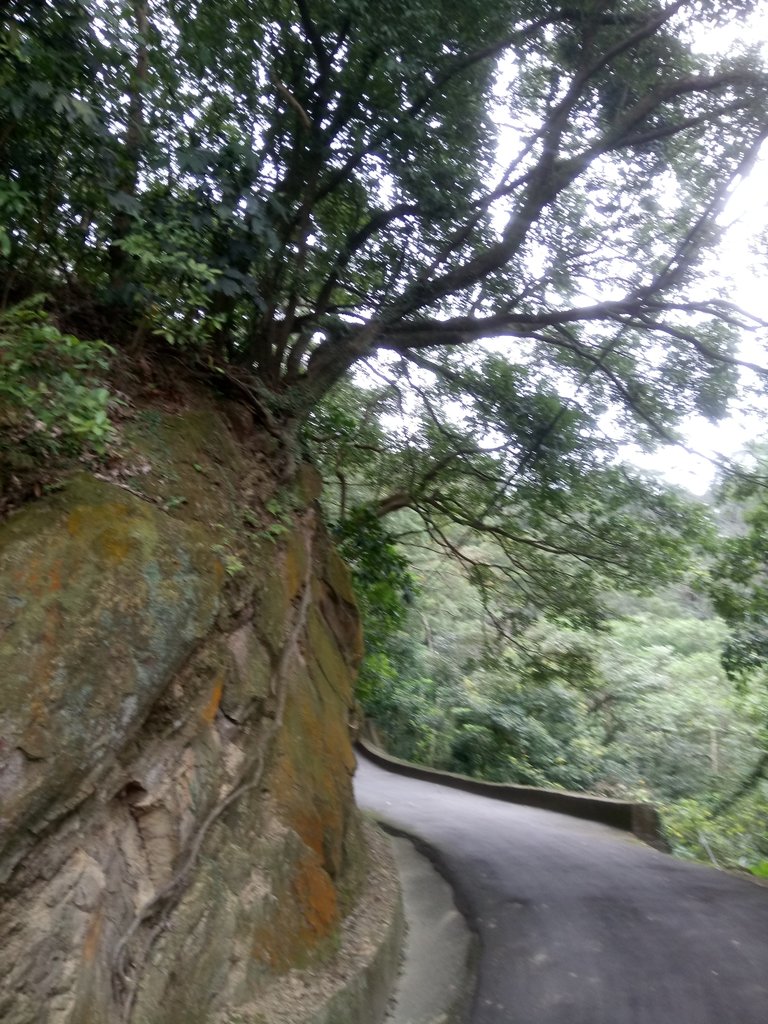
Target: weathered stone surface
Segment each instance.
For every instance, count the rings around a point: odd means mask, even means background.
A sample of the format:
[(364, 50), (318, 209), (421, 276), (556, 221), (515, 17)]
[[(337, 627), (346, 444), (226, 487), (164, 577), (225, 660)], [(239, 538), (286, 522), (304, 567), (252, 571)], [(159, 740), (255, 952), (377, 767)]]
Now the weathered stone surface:
[[(394, 863), (387, 838), (368, 822), (365, 826), (365, 879), (359, 903), (346, 918), (341, 929), (337, 953), (330, 968), (305, 971), (294, 969), (274, 981), (253, 1005), (242, 1007), (242, 1019), (250, 1024), (343, 1024), (375, 1024), (383, 1018), (392, 993), (392, 983), (398, 972), (404, 925), (401, 908), (397, 869)], [(233, 1024), (223, 1019), (219, 1024)]]
[(347, 567), (335, 549), (330, 549), (323, 568), (322, 577), (327, 583), (332, 593), (341, 601), (345, 602), (352, 607), (356, 607), (356, 601), (352, 585), (351, 576)]
[(239, 488), (249, 472), (243, 454), (229, 432), (224, 417), (214, 408), (197, 408), (193, 411), (170, 412), (153, 407), (142, 410), (126, 431), (128, 439), (137, 449), (136, 462), (142, 471), (135, 480), (135, 486), (149, 498), (161, 504), (174, 518), (205, 523), (209, 529), (221, 531), (225, 527), (241, 497)]
[(264, 700), (267, 696), (269, 679), (272, 669), (272, 660), (266, 647), (259, 639), (255, 628), (252, 622), (247, 622), (234, 630), (227, 638), (227, 647), (229, 655), (229, 667), (221, 698), (221, 708), (227, 716), (237, 722), (243, 722), (252, 711), (255, 704)]
[(348, 577), (316, 517), (317, 477), (308, 468), (283, 503), (293, 519), (284, 532), (266, 538), (250, 512), (271, 503), (277, 487), (253, 437), (231, 438), (226, 417), (211, 407), (204, 414), (147, 409), (131, 430), (139, 465), (147, 457), (137, 494), (85, 476), (70, 481), (60, 493), (28, 507), (0, 529), (0, 788), (7, 872), (0, 910), (0, 1020), (9, 1024), (231, 1024), (260, 1004), (260, 995), (291, 967), (318, 964), (333, 954), (345, 914), (355, 905), (365, 858), (350, 785), (354, 762), (348, 729), (354, 676), (361, 650), (360, 629)]
[(315, 600), (338, 643), (344, 651), (355, 672), (364, 654), (363, 634), (352, 585), (351, 574), (335, 549), (330, 547), (323, 568), (322, 576), (314, 580)]
[(308, 463), (303, 463), (298, 467), (296, 486), (299, 494), (305, 504), (310, 504), (319, 498), (321, 494), (323, 485), (321, 476), (317, 469), (312, 465)]
[(37, 830), (78, 800), (85, 783), (91, 788), (145, 719), (148, 711), (215, 618), (223, 572), (201, 532), (191, 524), (172, 524), (152, 506), (115, 487), (84, 477), (74, 480), (55, 498), (37, 505), (0, 528), (0, 722), (0, 795), (2, 799), (1, 852), (11, 852), (20, 833)]

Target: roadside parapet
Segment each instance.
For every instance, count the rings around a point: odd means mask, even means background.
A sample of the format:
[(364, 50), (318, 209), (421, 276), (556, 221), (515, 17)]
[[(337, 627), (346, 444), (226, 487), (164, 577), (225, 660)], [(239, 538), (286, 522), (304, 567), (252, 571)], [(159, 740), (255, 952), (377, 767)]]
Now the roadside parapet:
[(390, 771), (410, 777), (434, 782), (471, 793), (504, 801), (551, 811), (606, 824), (632, 833), (645, 842), (658, 849), (668, 851), (669, 847), (663, 833), (659, 812), (653, 805), (572, 792), (506, 783), (487, 782), (463, 775), (425, 767), (393, 757), (365, 736), (358, 736), (357, 741), (358, 748), (371, 760)]

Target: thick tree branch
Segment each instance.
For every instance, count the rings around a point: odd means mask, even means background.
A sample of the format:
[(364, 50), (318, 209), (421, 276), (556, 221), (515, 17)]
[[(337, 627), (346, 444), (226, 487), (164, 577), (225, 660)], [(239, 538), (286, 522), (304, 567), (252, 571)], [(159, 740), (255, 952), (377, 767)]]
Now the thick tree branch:
[(549, 17), (536, 20), (502, 40), (453, 61), (441, 72), (421, 95), (412, 101), (392, 123), (378, 132), (363, 146), (350, 155), (341, 167), (333, 171), (318, 193), (318, 199), (324, 198), (350, 177), (366, 158), (372, 154), (394, 136), (404, 123), (419, 116), (446, 85), (475, 65), (498, 55), (517, 43), (523, 42), (551, 20)]

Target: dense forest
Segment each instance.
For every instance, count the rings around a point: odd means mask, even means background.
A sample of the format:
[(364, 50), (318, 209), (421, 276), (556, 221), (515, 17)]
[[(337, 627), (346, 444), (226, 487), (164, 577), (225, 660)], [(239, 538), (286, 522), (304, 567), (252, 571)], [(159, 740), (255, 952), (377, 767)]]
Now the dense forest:
[[(607, 585), (592, 595), (600, 608), (588, 618), (521, 602), (520, 590), (501, 591), (488, 570), (501, 556), (493, 538), (469, 537), (466, 530), (447, 526), (448, 538), (431, 538), (409, 511), (387, 519), (386, 528), (368, 519), (364, 535), (339, 514), (340, 487), (329, 472), (326, 504), (339, 515), (341, 543), (355, 571), (366, 617), (367, 652), (359, 692), (377, 739), (395, 755), (438, 768), (485, 778), (652, 802), (661, 809), (666, 836), (675, 853), (768, 875), (768, 729), (768, 691), (761, 659), (765, 635), (758, 610), (765, 553), (759, 483), (746, 474), (737, 484), (730, 478), (704, 500), (688, 495), (689, 507), (701, 516), (701, 532), (675, 582), (658, 589), (650, 578), (644, 588), (623, 591)], [(356, 499), (361, 509), (375, 506), (371, 483), (357, 481)], [(755, 476), (758, 462), (744, 458)]]
[[(120, 424), (132, 416), (130, 380), (150, 381), (160, 394), (180, 374), (243, 402), (273, 442), (272, 458), (287, 483), (303, 458), (317, 462), (326, 480), (325, 511), (356, 577), (368, 637), (360, 698), (395, 753), (489, 778), (647, 798), (663, 804), (672, 843), (693, 855), (765, 873), (768, 858), (767, 507), (762, 452), (721, 468), (719, 489), (705, 505), (621, 459), (622, 446), (676, 443), (690, 414), (721, 420), (738, 394), (762, 401), (766, 370), (739, 358), (740, 339), (767, 326), (729, 301), (728, 282), (713, 276), (728, 197), (756, 162), (768, 132), (768, 73), (757, 46), (710, 54), (696, 40), (754, 15), (753, 0), (551, 0), (394, 0), (383, 9), (364, 0), (34, 0), (9, 0), (0, 17), (0, 516), (38, 497), (82, 461), (140, 492), (140, 468), (125, 466)], [(277, 535), (288, 511), (267, 508)], [(239, 564), (236, 538), (225, 555), (234, 573)]]

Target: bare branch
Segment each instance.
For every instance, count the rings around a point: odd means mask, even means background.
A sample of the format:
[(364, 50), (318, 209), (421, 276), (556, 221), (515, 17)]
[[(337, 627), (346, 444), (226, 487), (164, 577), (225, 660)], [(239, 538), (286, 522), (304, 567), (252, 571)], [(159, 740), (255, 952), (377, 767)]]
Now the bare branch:
[(272, 73), (270, 73), (270, 79), (278, 92), (280, 93), (292, 109), (297, 113), (302, 124), (308, 131), (312, 131), (313, 123), (306, 111), (290, 90)]

